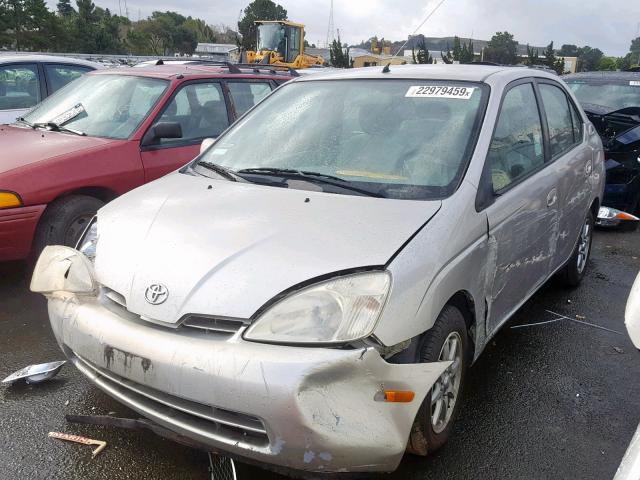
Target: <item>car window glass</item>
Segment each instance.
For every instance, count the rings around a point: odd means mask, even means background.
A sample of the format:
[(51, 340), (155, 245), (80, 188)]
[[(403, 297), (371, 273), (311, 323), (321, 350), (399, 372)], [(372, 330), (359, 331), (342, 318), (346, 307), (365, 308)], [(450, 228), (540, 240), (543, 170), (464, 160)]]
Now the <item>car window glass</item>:
[(571, 110), (573, 129), (573, 133), (574, 143), (581, 143), (583, 136), (583, 122), (582, 118), (575, 107), (575, 106), (571, 105), (570, 111)]
[(498, 191), (502, 189), (524, 177), (544, 164), (544, 154), (542, 130), (540, 117), (532, 84), (527, 83), (513, 88), (505, 95), (492, 141), (490, 146), (488, 158), (491, 168), (494, 191)]
[(220, 84), (216, 82), (191, 84), (181, 88), (168, 105), (156, 123), (163, 122), (175, 122), (180, 124), (182, 129), (182, 139), (162, 139), (161, 144), (167, 144), (189, 140), (194, 140), (217, 136), (224, 131), (229, 124), (226, 105)]
[(129, 137), (147, 117), (149, 113), (164, 93), (168, 85), (167, 80), (115, 74), (83, 75), (76, 80), (71, 88), (64, 88), (46, 99), (25, 116), (26, 120), (33, 123), (54, 122), (85, 133), (90, 136), (124, 139)]
[(41, 101), (40, 86), (36, 65), (6, 65), (0, 67), (0, 110), (22, 109), (29, 108)]
[(549, 136), (551, 152), (553, 157), (560, 155), (570, 149), (574, 144), (574, 136), (573, 125), (568, 100), (564, 92), (560, 88), (553, 85), (545, 84), (540, 84), (539, 87), (546, 114), (549, 131)]
[(85, 73), (91, 70), (90, 68), (82, 66), (70, 65), (46, 64), (44, 67), (51, 93), (55, 92), (72, 81), (77, 79)]
[(271, 87), (269, 83), (243, 82), (229, 82), (228, 87), (238, 116), (240, 116), (269, 94), (271, 91)]

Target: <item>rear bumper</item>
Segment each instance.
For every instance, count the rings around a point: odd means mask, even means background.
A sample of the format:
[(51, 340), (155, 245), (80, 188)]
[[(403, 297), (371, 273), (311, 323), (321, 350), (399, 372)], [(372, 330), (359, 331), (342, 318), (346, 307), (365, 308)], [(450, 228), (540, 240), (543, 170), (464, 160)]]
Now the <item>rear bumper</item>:
[[(49, 313), (54, 334), (66, 354), (81, 372), (107, 393), (134, 410), (173, 431), (219, 452), (261, 463), (306, 472), (361, 472), (394, 470), (402, 458), (414, 418), (425, 395), (450, 362), (404, 365), (389, 364), (372, 348), (357, 350), (291, 347), (244, 342), (240, 331), (228, 337), (219, 337), (214, 334), (162, 327), (122, 316), (105, 305), (100, 298), (56, 294), (49, 297)], [(388, 403), (381, 394), (383, 389), (413, 390), (417, 393), (412, 403)]]
[(35, 205), (37, 206), (20, 207), (0, 210), (0, 262), (25, 259), (30, 254), (34, 234), (38, 223), (41, 216), (47, 205)]

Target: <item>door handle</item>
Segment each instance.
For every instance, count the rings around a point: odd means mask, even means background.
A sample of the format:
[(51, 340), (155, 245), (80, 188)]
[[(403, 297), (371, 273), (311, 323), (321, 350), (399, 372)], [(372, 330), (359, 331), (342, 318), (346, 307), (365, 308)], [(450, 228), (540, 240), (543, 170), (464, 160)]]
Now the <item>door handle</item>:
[(551, 207), (555, 205), (557, 201), (557, 190), (554, 188), (548, 193), (547, 198), (547, 207)]

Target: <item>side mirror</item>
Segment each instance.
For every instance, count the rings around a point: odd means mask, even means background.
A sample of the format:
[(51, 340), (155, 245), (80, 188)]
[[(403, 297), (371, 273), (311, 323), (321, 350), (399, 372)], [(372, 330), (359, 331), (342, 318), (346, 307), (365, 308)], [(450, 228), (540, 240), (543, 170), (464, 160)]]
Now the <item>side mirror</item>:
[(182, 132), (181, 125), (177, 122), (159, 122), (151, 127), (144, 136), (141, 142), (141, 146), (149, 146), (158, 145), (161, 139), (171, 139), (182, 138)]
[(153, 140), (182, 138), (182, 131), (180, 123), (176, 122), (159, 122), (152, 127), (152, 136)]
[(202, 142), (200, 148), (200, 154), (201, 154), (211, 146), (215, 141), (215, 139), (211, 138), (205, 138)]

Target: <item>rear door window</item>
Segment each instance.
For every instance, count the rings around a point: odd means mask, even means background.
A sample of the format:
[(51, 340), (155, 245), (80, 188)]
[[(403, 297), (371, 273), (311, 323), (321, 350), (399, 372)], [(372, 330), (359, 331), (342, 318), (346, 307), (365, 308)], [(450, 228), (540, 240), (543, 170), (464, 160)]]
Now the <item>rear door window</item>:
[(229, 82), (227, 83), (231, 97), (235, 107), (236, 113), (238, 117), (242, 115), (248, 110), (265, 97), (271, 93), (271, 85), (267, 82)]
[(18, 65), (0, 65), (0, 110), (26, 109), (32, 107), (41, 101), (41, 96), (40, 83), (37, 66), (35, 65), (20, 64)]
[(84, 66), (59, 64), (45, 64), (44, 67), (50, 94), (52, 94), (72, 81), (75, 80), (92, 69)]
[(181, 143), (186, 142), (192, 143), (206, 138), (219, 136), (229, 125), (228, 114), (226, 104), (220, 83), (216, 82), (190, 84), (183, 86), (174, 96), (156, 122), (176, 122), (180, 124), (183, 135), (181, 139), (162, 139), (161, 144)]
[(500, 191), (517, 182), (545, 164), (544, 149), (541, 120), (532, 83), (526, 83), (512, 88), (505, 95), (494, 134), (488, 154), (488, 158), (491, 168), (494, 191)]
[(549, 137), (552, 157), (556, 157), (568, 151), (576, 144), (573, 120), (568, 98), (561, 88), (553, 85), (542, 83), (539, 87), (546, 114), (549, 131)]

